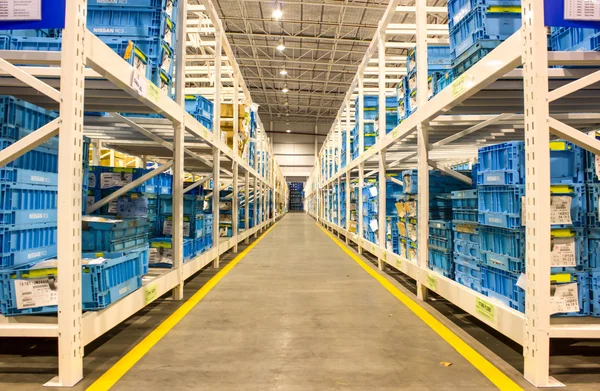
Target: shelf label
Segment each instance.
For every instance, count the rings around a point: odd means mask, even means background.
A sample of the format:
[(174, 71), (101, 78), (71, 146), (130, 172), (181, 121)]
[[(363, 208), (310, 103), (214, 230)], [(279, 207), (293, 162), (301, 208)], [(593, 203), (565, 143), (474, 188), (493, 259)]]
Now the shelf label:
[(572, 224), (571, 211), (572, 198), (569, 196), (552, 196), (550, 202), (551, 200), (551, 212), (550, 216), (551, 224)]
[(396, 268), (398, 269), (402, 269), (402, 259), (398, 258), (397, 260), (396, 258)]
[(147, 96), (148, 86), (149, 83), (146, 77), (142, 74), (136, 70), (133, 70), (132, 75), (131, 88), (133, 88), (140, 96), (145, 97)]
[(562, 313), (579, 312), (580, 310), (578, 298), (578, 283), (570, 283), (568, 284), (552, 284), (551, 287), (550, 310), (550, 314)]
[(453, 80), (455, 81), (451, 84), (452, 88), (452, 97), (456, 97), (460, 95), (466, 91), (466, 75), (464, 74)]
[(429, 288), (435, 291), (437, 291), (437, 278), (434, 276), (430, 274), (428, 274), (426, 283)]
[(41, 0), (0, 0), (0, 21), (38, 21), (42, 19), (42, 4)]
[(476, 306), (475, 310), (477, 314), (481, 315), (483, 317), (487, 320), (493, 323), (496, 323), (495, 309), (494, 305), (478, 297), (477, 296), (475, 304)]
[(384, 251), (382, 255), (382, 259), (385, 261), (387, 261), (387, 251)]
[(145, 305), (147, 305), (152, 302), (158, 297), (157, 286), (155, 283), (146, 286), (144, 290), (144, 295)]
[(576, 267), (576, 250), (575, 237), (570, 237), (568, 238), (553, 238), (551, 242), (551, 267)]
[(160, 101), (160, 90), (157, 86), (150, 82), (147, 82), (147, 93), (146, 95), (147, 99), (152, 101), (155, 103), (159, 103)]
[(24, 309), (37, 307), (58, 305), (58, 296), (56, 286), (53, 290), (50, 284), (49, 278), (41, 278), (39, 279), (14, 280), (17, 309)]
[(569, 20), (600, 21), (600, 2), (592, 0), (564, 0), (564, 20)]

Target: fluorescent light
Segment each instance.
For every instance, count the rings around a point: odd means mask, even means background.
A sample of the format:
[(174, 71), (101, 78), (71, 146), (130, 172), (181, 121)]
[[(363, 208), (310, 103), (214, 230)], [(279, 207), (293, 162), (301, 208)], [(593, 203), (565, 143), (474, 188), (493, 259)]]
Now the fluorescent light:
[(287, 131), (286, 129), (286, 133), (290, 133), (292, 131), (288, 129)]
[(283, 67), (280, 70), (280, 75), (284, 76), (288, 74), (287, 70)]
[(272, 17), (275, 19), (281, 19), (283, 15), (282, 8), (281, 10), (281, 5), (278, 3), (277, 3), (275, 8), (272, 13)]
[(284, 38), (280, 38), (278, 45), (276, 48), (278, 51), (283, 51), (285, 48), (284, 42), (283, 39)]
[(286, 83), (285, 85), (284, 83), (283, 89), (282, 87), (282, 92), (285, 93), (289, 92), (289, 90)]

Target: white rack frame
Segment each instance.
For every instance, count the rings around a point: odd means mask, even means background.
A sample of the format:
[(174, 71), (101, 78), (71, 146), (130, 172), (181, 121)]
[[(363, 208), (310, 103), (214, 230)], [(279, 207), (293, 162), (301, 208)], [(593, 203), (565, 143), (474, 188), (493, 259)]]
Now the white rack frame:
[[(583, 132), (600, 126), (598, 108), (585, 105), (586, 88), (600, 80), (600, 70), (548, 69), (552, 65), (580, 66), (584, 65), (600, 67), (600, 52), (548, 52), (543, 0), (522, 0), (523, 27), (432, 99), (427, 100), (426, 94), (418, 94), (418, 110), (388, 134), (381, 132), (376, 144), (364, 152), (363, 146), (363, 116), (359, 116), (359, 157), (350, 162), (351, 151), (348, 147), (346, 167), (333, 172), (332, 165), (340, 161), (338, 135), (345, 126), (348, 145), (350, 145), (350, 113), (355, 90), (359, 98), (359, 107), (355, 109), (362, 113), (365, 68), (377, 50), (379, 69), (378, 83), (379, 113), (384, 112), (386, 87), (393, 79), (386, 79), (385, 56), (386, 38), (397, 32), (387, 29), (394, 12), (416, 12), (417, 87), (419, 91), (427, 91), (427, 45), (440, 40), (427, 37), (427, 13), (431, 11), (424, 0), (415, 0), (415, 7), (397, 7), (399, 0), (392, 0), (388, 7), (322, 149), (307, 184), (306, 211), (327, 228), (357, 245), (359, 253), (366, 251), (377, 257), (380, 269), (386, 264), (416, 280), (418, 298), (425, 300), (430, 289), (524, 347), (525, 379), (538, 387), (561, 386), (550, 374), (550, 338), (600, 338), (600, 319), (550, 318), (550, 221), (546, 211), (550, 210), (549, 147), (550, 134), (570, 141), (595, 154), (600, 154), (600, 142)], [(385, 203), (380, 201), (378, 245), (363, 239), (362, 198), (360, 185), (357, 206), (358, 234), (349, 231), (350, 215), (350, 182), (358, 170), (359, 185), (368, 176), (379, 173), (379, 199), (385, 199), (385, 171), (418, 167), (418, 212), (420, 227), (428, 227), (429, 166), (442, 170), (467, 182), (468, 178), (452, 174), (444, 164), (475, 157), (479, 146), (519, 138), (525, 138), (527, 164), (526, 193), (527, 284), (526, 288), (526, 312), (522, 313), (434, 272), (427, 267), (428, 245), (428, 229), (418, 231), (418, 262), (402, 258), (387, 249), (385, 243)], [(346, 182), (346, 228), (333, 224), (327, 207), (330, 191), (341, 179)], [(492, 306), (494, 313), (479, 310), (478, 305)], [(385, 116), (379, 116), (379, 129), (385, 129)], [(502, 91), (487, 94), (493, 88)], [(449, 143), (453, 149), (444, 148)]]
[[(243, 98), (250, 105), (252, 101), (211, 0), (203, 0), (203, 6), (194, 6), (195, 11), (204, 10), (213, 23), (217, 39), (215, 43), (214, 132), (209, 131), (184, 110), (184, 66), (186, 58), (186, 1), (179, 1), (176, 83), (176, 101), (149, 83), (146, 89), (153, 93), (142, 94), (132, 87), (134, 69), (86, 28), (87, 0), (68, 0), (66, 4), (66, 26), (63, 31), (62, 52), (24, 52), (0, 51), (0, 74), (6, 77), (0, 79), (0, 94), (21, 95), (27, 100), (50, 107), (59, 106), (59, 118), (0, 152), (0, 167), (59, 134), (58, 233), (58, 266), (63, 277), (58, 285), (58, 316), (0, 317), (0, 337), (57, 337), (59, 347), (58, 376), (45, 385), (67, 387), (75, 385), (83, 377), (83, 348), (88, 344), (169, 291), (175, 301), (183, 299), (183, 285), (185, 280), (209, 264), (218, 267), (220, 255), (230, 250), (237, 252), (238, 244), (258, 235), (286, 213), (287, 186), (281, 170), (275, 162), (272, 148), (260, 122), (255, 159), (257, 170), (237, 154), (237, 136), (233, 150), (221, 141), (219, 128), (221, 84), (220, 63), (226, 58), (232, 66), (236, 82), (234, 86), (234, 113), (239, 111), (238, 82), (244, 92)], [(137, 155), (146, 157), (145, 147), (163, 148), (173, 156), (169, 162), (115, 193), (120, 194), (171, 167), (173, 171), (174, 267), (168, 270), (152, 270), (145, 278), (141, 288), (103, 310), (83, 313), (81, 306), (81, 248), (82, 136), (89, 131), (95, 139), (101, 138), (106, 144), (142, 148)], [(198, 186), (212, 177), (215, 191), (225, 184), (233, 183), (233, 237), (219, 238), (219, 197), (213, 197), (213, 248), (183, 264), (183, 190), (184, 171), (189, 165), (194, 172), (199, 167), (207, 173), (193, 186)], [(255, 227), (237, 232), (239, 169), (244, 173), (244, 201), (256, 199), (261, 206), (261, 214), (254, 208)], [(128, 105), (137, 111), (162, 114), (167, 120), (123, 118), (117, 115), (113, 118), (91, 119), (91, 125), (84, 125), (84, 102), (88, 111), (119, 111)], [(110, 201), (114, 194), (92, 206), (90, 211)], [(232, 172), (220, 167), (222, 161), (231, 162)], [(245, 223), (249, 223), (249, 208), (245, 207)], [(41, 65), (26, 67), (13, 65), (22, 63)], [(102, 123), (119, 121), (120, 127)], [(262, 158), (262, 152), (268, 152), (268, 161)], [(268, 215), (267, 206), (271, 207), (272, 217)], [(184, 155), (191, 156), (191, 161), (184, 160)], [(138, 140), (141, 133), (147, 139)], [(95, 147), (101, 144), (94, 140)]]

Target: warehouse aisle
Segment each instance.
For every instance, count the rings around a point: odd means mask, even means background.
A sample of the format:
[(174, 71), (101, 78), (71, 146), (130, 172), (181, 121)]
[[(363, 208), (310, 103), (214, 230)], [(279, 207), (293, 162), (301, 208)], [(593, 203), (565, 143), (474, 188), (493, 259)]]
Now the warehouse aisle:
[[(303, 214), (288, 214), (265, 237), (195, 308), (144, 356), (115, 386), (115, 390), (179, 390), (186, 389), (218, 391), (223, 390), (295, 390), (299, 391), (320, 390), (480, 390), (495, 389), (493, 384), (343, 252), (315, 223), (313, 219)], [(453, 363), (448, 367), (441, 365), (441, 361)]]

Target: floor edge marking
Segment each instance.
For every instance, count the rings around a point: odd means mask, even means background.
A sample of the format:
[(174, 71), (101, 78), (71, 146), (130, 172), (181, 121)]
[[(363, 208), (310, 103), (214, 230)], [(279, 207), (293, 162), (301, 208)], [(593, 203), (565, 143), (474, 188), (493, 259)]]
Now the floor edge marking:
[(416, 315), (426, 324), (449, 344), (487, 378), (501, 390), (523, 390), (521, 387), (503, 372), (495, 366), (469, 345), (412, 299), (401, 291), (389, 281), (375, 271), (358, 256), (349, 249), (318, 223), (316, 223), (323, 232), (360, 266)]
[(128, 352), (117, 362), (89, 386), (85, 391), (101, 391), (108, 390), (112, 387), (146, 354), (204, 298), (218, 283), (227, 274), (274, 228), (277, 223), (275, 223), (262, 234), (197, 291), (183, 304), (148, 335)]

